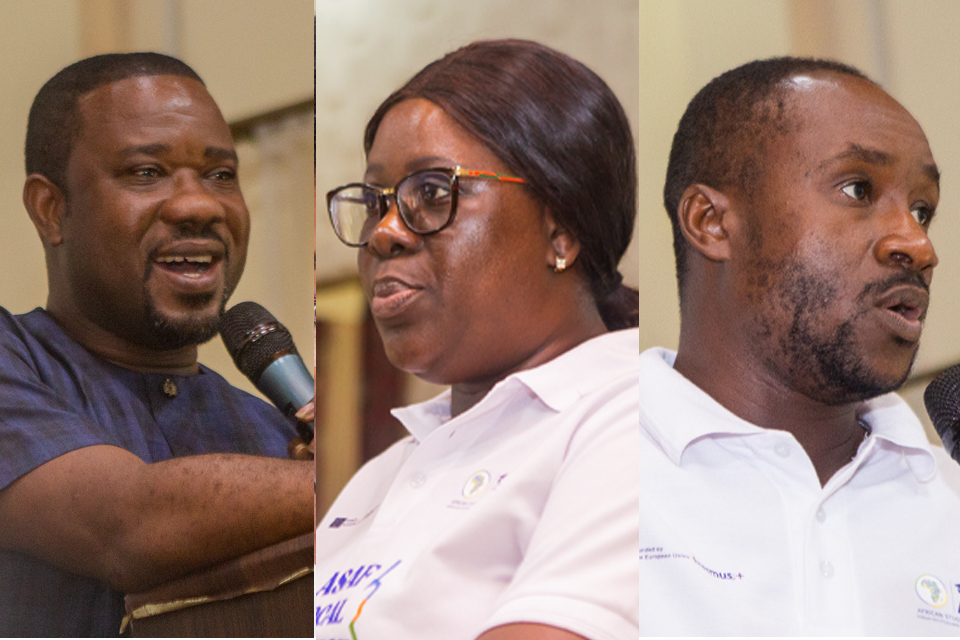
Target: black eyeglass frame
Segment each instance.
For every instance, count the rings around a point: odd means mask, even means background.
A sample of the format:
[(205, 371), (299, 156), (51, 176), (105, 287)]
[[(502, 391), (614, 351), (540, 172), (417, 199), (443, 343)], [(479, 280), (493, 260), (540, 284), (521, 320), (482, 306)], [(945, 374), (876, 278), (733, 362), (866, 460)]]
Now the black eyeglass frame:
[[(449, 227), (454, 221), (456, 217), (460, 177), (482, 178), (514, 183), (525, 184), (526, 180), (516, 176), (486, 171), (465, 169), (458, 165), (454, 168), (446, 167), (431, 167), (412, 172), (403, 178), (392, 188), (385, 189), (364, 183), (350, 183), (337, 187), (326, 194), (328, 215), (332, 226), (339, 240), (348, 246), (358, 248), (368, 245), (369, 240), (356, 243), (345, 240), (334, 218), (333, 203), (336, 195), (347, 189), (356, 188), (368, 190), (376, 194), (379, 208), (379, 223), (386, 215), (389, 208), (388, 198), (392, 197), (397, 207), (398, 213), (405, 226), (412, 232), (421, 236), (428, 236), (439, 232)], [(408, 219), (405, 204), (401, 206), (402, 201), (397, 198), (401, 185), (411, 178), (426, 173), (441, 173), (450, 177), (451, 189), (451, 199), (449, 216), (445, 223), (436, 229), (422, 231), (415, 229)]]

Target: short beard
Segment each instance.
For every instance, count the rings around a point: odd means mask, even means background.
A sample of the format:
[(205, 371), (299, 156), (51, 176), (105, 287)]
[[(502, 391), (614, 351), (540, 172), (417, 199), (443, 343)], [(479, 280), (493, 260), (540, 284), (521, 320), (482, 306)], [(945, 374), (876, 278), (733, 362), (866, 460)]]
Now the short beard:
[(794, 363), (798, 358), (798, 351), (806, 350), (813, 359), (814, 377), (818, 387), (816, 399), (829, 406), (836, 406), (855, 401), (862, 401), (894, 391), (902, 386), (912, 369), (913, 361), (898, 379), (883, 379), (869, 368), (864, 358), (857, 353), (857, 347), (853, 339), (855, 318), (844, 322), (826, 336), (816, 336), (813, 332), (816, 325), (807, 317), (805, 323), (798, 314), (794, 319), (790, 332), (781, 342), (781, 348), (792, 355)]
[[(207, 314), (196, 316), (190, 316), (182, 320), (171, 318), (160, 313), (145, 285), (144, 292), (146, 303), (145, 313), (148, 326), (152, 327), (154, 337), (159, 347), (171, 350), (206, 343), (219, 333), (220, 323), (230, 291), (225, 290), (221, 298), (219, 306), (215, 314)], [(187, 303), (198, 308), (208, 305), (213, 294), (203, 294), (186, 298)]]
[[(153, 329), (153, 337), (157, 345), (163, 349), (173, 350), (206, 343), (219, 333), (221, 318), (224, 314), (226, 303), (233, 291), (233, 287), (226, 283), (216, 311), (211, 315), (200, 310), (207, 308), (215, 294), (205, 294), (185, 295), (181, 299), (187, 306), (198, 310), (181, 319), (172, 318), (161, 313), (147, 284), (154, 264), (155, 254), (151, 253), (143, 278), (143, 297), (145, 301), (144, 313), (147, 325)], [(212, 230), (207, 229), (197, 234), (188, 234), (179, 230), (173, 235), (176, 240), (192, 238), (208, 238), (216, 240), (224, 245), (223, 268), (226, 273), (230, 260), (230, 255), (225, 242)]]
[[(897, 378), (883, 377), (869, 365), (869, 360), (862, 352), (864, 347), (856, 343), (855, 334), (858, 321), (871, 311), (867, 301), (871, 294), (884, 291), (897, 284), (906, 283), (927, 288), (921, 276), (905, 272), (865, 286), (856, 298), (859, 308), (856, 314), (834, 327), (824, 327), (824, 309), (837, 302), (839, 294), (834, 284), (835, 279), (813, 271), (788, 255), (776, 264), (760, 260), (753, 267), (758, 274), (780, 273), (779, 282), (769, 291), (770, 297), (765, 304), (772, 303), (791, 314), (792, 320), (786, 333), (777, 339), (772, 353), (767, 353), (765, 359), (769, 367), (780, 372), (799, 391), (823, 404), (834, 406), (873, 398), (900, 388), (908, 377), (916, 355), (916, 350), (908, 367)], [(776, 319), (765, 317), (762, 311), (756, 316), (761, 337), (772, 338)]]

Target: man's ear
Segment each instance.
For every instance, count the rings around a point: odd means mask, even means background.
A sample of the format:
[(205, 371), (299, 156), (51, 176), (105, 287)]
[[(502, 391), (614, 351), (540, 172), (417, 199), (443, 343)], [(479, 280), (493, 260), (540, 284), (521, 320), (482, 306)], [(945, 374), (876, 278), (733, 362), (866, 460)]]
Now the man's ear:
[(544, 215), (545, 226), (550, 242), (550, 247), (547, 253), (546, 259), (548, 266), (559, 272), (571, 267), (578, 256), (581, 246), (578, 238), (564, 228), (558, 225), (552, 214), (548, 210)]
[(729, 198), (720, 192), (703, 184), (693, 184), (684, 191), (678, 206), (678, 219), (681, 230), (687, 242), (708, 259), (714, 261), (724, 261), (729, 259), (730, 251), (728, 231), (731, 219)]
[(62, 219), (65, 214), (66, 204), (62, 191), (46, 177), (40, 174), (31, 174), (26, 179), (23, 190), (23, 201), (26, 209), (45, 246), (57, 246), (63, 243), (62, 228)]

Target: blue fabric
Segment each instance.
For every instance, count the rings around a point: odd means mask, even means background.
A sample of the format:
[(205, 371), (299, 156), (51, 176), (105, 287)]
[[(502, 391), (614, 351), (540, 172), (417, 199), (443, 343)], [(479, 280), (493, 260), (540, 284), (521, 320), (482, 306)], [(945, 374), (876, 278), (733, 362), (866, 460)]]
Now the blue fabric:
[[(0, 489), (53, 458), (86, 446), (105, 444), (124, 448), (149, 463), (190, 455), (208, 453), (241, 453), (286, 458), (286, 444), (297, 435), (295, 427), (274, 407), (230, 385), (222, 377), (201, 365), (199, 375), (180, 376), (130, 371), (99, 359), (68, 337), (45, 311), (39, 309), (16, 317), (0, 307)], [(124, 611), (122, 595), (100, 582), (66, 572), (19, 553), (0, 551), (0, 636), (117, 636)]]

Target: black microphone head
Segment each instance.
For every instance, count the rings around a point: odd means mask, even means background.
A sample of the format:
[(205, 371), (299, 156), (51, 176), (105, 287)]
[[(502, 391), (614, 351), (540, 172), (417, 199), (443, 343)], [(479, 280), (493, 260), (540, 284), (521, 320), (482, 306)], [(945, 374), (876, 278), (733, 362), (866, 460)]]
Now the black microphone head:
[(289, 332), (273, 315), (259, 304), (252, 302), (241, 302), (234, 306), (223, 314), (220, 324), (220, 333), (226, 347), (238, 369), (256, 385), (263, 371), (275, 360), (282, 355), (298, 353)]
[(956, 461), (960, 462), (960, 365), (955, 365), (937, 376), (927, 387), (924, 394), (924, 403), (935, 429), (943, 442), (945, 448)]

